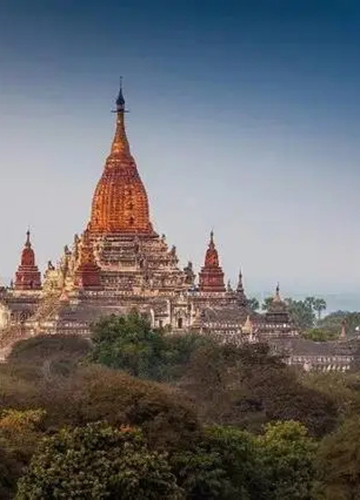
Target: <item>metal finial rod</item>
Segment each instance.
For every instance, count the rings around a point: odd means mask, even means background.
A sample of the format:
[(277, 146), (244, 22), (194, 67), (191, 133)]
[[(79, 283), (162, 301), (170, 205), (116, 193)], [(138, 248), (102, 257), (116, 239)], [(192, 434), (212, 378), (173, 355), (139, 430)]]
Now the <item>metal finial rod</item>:
[(125, 109), (125, 100), (123, 94), (123, 76), (120, 76), (120, 84), (119, 93), (116, 102), (116, 109), (114, 110), (112, 110), (112, 112), (117, 113), (127, 113), (128, 111), (129, 110)]

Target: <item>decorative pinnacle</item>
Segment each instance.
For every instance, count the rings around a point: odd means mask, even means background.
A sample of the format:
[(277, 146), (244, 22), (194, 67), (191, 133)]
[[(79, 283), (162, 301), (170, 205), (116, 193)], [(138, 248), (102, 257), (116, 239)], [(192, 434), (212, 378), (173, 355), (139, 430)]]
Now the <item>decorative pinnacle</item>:
[(125, 107), (125, 101), (122, 90), (122, 81), (123, 79), (121, 75), (120, 80), (120, 84), (119, 93), (116, 102), (116, 112), (120, 112), (122, 113), (126, 112)]
[(210, 244), (213, 245), (214, 245), (214, 233), (213, 228), (210, 233)]
[(128, 155), (130, 154), (130, 150), (128, 141), (126, 136), (125, 125), (125, 119), (124, 115), (127, 111), (125, 108), (125, 100), (123, 96), (122, 89), (122, 76), (120, 79), (120, 88), (118, 96), (116, 102), (116, 108), (113, 112), (117, 114), (116, 125), (116, 129), (114, 139), (112, 144), (111, 153), (114, 154), (124, 153)]
[(29, 248), (31, 247), (30, 234), (30, 230), (29, 227), (26, 233), (26, 241), (25, 245), (28, 249)]
[(241, 298), (245, 298), (245, 293), (243, 283), (243, 277), (241, 269), (240, 268), (239, 274), (237, 288), (236, 290), (239, 295), (243, 297)]

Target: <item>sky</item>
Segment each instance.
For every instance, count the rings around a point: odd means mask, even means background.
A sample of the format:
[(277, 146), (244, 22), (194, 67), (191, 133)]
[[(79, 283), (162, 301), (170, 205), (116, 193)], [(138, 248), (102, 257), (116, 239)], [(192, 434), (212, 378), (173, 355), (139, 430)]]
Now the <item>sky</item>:
[(132, 151), (148, 193), (152, 220), (158, 232), (166, 234), (168, 243), (176, 245), (182, 266), (190, 259), (199, 271), (212, 228), (226, 277), (235, 282), (241, 266), (248, 294), (267, 295), (279, 281), (284, 296), (306, 294), (343, 296), (360, 292), (360, 193), (360, 6), (358, 1), (276, 0), (171, 0), (87, 0), (0, 0), (0, 220), (1, 224), (0, 275), (6, 282), (16, 270), (26, 230), (30, 226), (38, 263), (43, 269), (49, 258), (56, 262), (65, 244), (71, 244), (74, 233), (81, 233), (89, 218), (92, 195), (110, 147), (114, 128), (113, 109), (121, 74), (124, 79), (124, 92), (128, 108), (127, 129)]

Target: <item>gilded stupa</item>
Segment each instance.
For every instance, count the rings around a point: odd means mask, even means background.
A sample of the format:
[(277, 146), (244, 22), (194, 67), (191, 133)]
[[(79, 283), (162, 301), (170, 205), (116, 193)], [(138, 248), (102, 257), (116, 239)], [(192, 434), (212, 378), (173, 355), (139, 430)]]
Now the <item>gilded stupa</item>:
[(121, 234), (123, 233), (152, 235), (153, 231), (149, 215), (149, 207), (147, 194), (137, 169), (136, 162), (131, 154), (125, 128), (125, 100), (123, 96), (122, 87), (120, 87), (119, 95), (116, 101), (116, 128), (110, 154), (106, 160), (104, 171), (97, 185), (93, 198), (89, 231), (94, 234)]

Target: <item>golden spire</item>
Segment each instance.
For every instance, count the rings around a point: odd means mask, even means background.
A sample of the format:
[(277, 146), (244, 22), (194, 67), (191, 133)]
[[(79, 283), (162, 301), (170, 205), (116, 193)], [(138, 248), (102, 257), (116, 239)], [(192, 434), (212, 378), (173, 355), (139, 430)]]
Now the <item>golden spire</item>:
[(125, 108), (125, 100), (123, 96), (122, 87), (122, 76), (120, 79), (120, 88), (118, 96), (116, 102), (116, 111), (114, 111), (117, 115), (115, 133), (111, 149), (111, 155), (117, 155), (122, 154), (130, 157), (130, 148), (128, 140), (126, 135), (125, 124), (125, 116), (124, 116), (127, 111)]
[(126, 111), (121, 82), (119, 92), (116, 102), (116, 128), (110, 154), (107, 159), (102, 176), (97, 185), (93, 198), (90, 224), (89, 229), (91, 233), (112, 234), (120, 233), (143, 234), (153, 234), (153, 229), (150, 220), (147, 194), (138, 172), (135, 161), (130, 152), (130, 148), (125, 129), (124, 116)]

